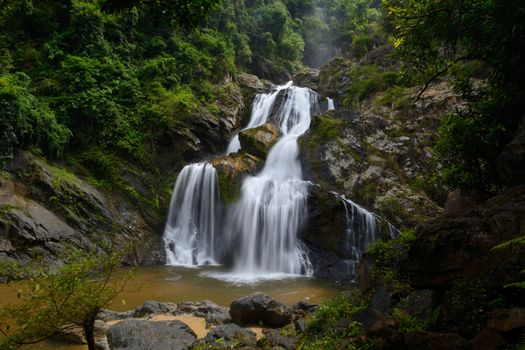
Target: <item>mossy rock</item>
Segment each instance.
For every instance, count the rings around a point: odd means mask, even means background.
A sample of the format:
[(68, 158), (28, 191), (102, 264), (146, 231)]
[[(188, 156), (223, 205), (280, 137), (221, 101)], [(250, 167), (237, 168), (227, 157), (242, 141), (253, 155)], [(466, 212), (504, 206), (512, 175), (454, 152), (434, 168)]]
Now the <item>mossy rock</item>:
[(246, 175), (253, 175), (262, 163), (262, 160), (254, 156), (243, 153), (238, 153), (231, 156), (226, 156), (213, 159), (212, 163), (217, 172), (221, 197), (225, 203), (231, 203), (235, 201), (239, 198), (242, 181)]
[(265, 159), (269, 150), (278, 140), (280, 133), (279, 129), (273, 123), (266, 123), (256, 128), (245, 130), (240, 133), (239, 136), (242, 151), (260, 158)]

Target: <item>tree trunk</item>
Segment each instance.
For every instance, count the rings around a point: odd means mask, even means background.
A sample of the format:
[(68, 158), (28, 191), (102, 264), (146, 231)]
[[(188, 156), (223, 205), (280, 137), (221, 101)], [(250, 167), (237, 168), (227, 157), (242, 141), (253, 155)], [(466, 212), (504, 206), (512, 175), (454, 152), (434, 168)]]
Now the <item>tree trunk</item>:
[(95, 319), (91, 320), (90, 320), (85, 323), (84, 323), (83, 327), (88, 347), (89, 350), (96, 350), (96, 347), (94, 335), (94, 327)]

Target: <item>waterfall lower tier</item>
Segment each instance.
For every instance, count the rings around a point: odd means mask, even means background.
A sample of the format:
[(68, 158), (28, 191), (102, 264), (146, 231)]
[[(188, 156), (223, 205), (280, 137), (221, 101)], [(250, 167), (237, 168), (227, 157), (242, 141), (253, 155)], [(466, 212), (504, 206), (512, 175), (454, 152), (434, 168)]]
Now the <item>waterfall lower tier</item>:
[(194, 266), (212, 264), (216, 264), (216, 244), (219, 225), (220, 201), (219, 197), (217, 175), (213, 166), (208, 163), (199, 163), (186, 166), (181, 172), (174, 187), (169, 213), (164, 235), (167, 260), (167, 264), (171, 265)]
[(376, 215), (368, 211), (356, 203), (339, 194), (334, 193), (342, 202), (345, 207), (345, 215), (346, 226), (345, 230), (346, 236), (346, 245), (345, 249), (347, 253), (345, 259), (351, 276), (357, 276), (357, 272), (358, 265), (362, 256), (370, 244), (377, 241), (380, 237), (380, 231), (378, 226), (385, 225), (388, 231), (389, 238), (395, 238), (397, 231), (392, 225)]

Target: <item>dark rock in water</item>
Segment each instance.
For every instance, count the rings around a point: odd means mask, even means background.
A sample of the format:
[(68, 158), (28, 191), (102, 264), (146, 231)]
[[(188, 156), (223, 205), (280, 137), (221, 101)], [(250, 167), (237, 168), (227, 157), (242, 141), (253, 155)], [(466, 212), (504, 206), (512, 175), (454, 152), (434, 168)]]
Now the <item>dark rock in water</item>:
[(147, 316), (153, 314), (164, 314), (173, 313), (177, 309), (177, 305), (173, 303), (169, 303), (154, 301), (145, 301), (144, 304), (136, 309), (133, 314), (133, 317), (139, 318)]
[(282, 327), (290, 323), (292, 314), (291, 310), (285, 305), (276, 301), (267, 295), (260, 293), (256, 293), (249, 296), (241, 298), (233, 302), (230, 307), (230, 315), (233, 322), (239, 325), (252, 324), (259, 324), (260, 322), (269, 327)]
[(525, 184), (525, 130), (522, 130), (505, 149), (498, 159), (499, 171), (501, 180), (508, 186), (513, 186)]
[(264, 330), (264, 334), (269, 345), (273, 347), (281, 347), (287, 350), (291, 350), (296, 349), (300, 342), (295, 338), (281, 335), (279, 330), (269, 329), (271, 330)]
[(369, 336), (386, 337), (390, 336), (394, 332), (395, 322), (391, 319), (387, 318), (374, 309), (369, 307), (353, 315), (353, 319), (358, 322), (361, 323), (363, 331)]
[(301, 301), (292, 307), (294, 312), (298, 312), (306, 314), (311, 314), (318, 310), (320, 306), (319, 304), (311, 304), (305, 301)]
[(190, 349), (196, 339), (196, 336), (189, 326), (180, 321), (165, 321), (151, 322), (143, 320), (124, 320), (110, 327), (107, 333), (108, 341), (110, 349), (128, 350), (149, 349), (178, 350), (183, 350)]
[[(239, 347), (242, 346), (255, 346), (257, 341), (255, 333), (247, 329), (245, 329), (235, 324), (226, 324), (222, 325), (219, 325), (213, 328), (206, 336), (203, 340), (208, 344), (212, 345), (215, 348), (230, 348), (233, 346)], [(217, 341), (220, 339), (220, 342)]]
[(199, 302), (184, 302), (179, 304), (175, 312), (176, 315), (189, 314), (198, 317), (204, 317), (208, 326), (225, 323), (230, 321), (230, 317), (228, 308), (220, 306), (213, 302), (208, 300), (206, 300)]
[(136, 310), (131, 310), (124, 312), (118, 312), (107, 309), (102, 309), (97, 316), (97, 318), (103, 321), (107, 321), (120, 320), (132, 318), (135, 311)]
[(404, 338), (406, 349), (411, 350), (464, 350), (469, 349), (469, 344), (465, 339), (458, 335), (453, 333), (435, 333), (423, 331), (413, 331), (405, 334)]

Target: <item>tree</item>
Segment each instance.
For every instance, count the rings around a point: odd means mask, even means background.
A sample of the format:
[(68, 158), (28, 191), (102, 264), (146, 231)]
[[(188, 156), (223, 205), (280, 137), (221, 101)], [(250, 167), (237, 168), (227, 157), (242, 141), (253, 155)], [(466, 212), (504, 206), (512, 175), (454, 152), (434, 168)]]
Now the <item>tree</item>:
[(67, 258), (68, 263), (60, 267), (52, 267), (45, 263), (43, 259), (34, 264), (23, 268), (15, 265), (4, 262), (0, 268), (1, 275), (16, 275), (26, 277), (25, 288), (18, 290), (19, 302), (0, 309), (0, 342), (0, 349), (12, 349), (24, 344), (33, 344), (47, 339), (55, 335), (60, 331), (73, 327), (82, 327), (90, 350), (95, 350), (94, 326), (97, 315), (104, 308), (122, 291), (130, 275), (120, 278), (115, 278), (114, 274), (121, 263), (123, 256), (121, 252), (111, 252), (105, 247), (105, 255), (95, 251), (86, 252), (78, 250), (70, 254)]
[(520, 0), (460, 0), (456, 1), (442, 0), (383, 0), (395, 29), (395, 45), (400, 56), (407, 64), (407, 68), (419, 78), (423, 86), (422, 92), (435, 80), (448, 73), (451, 77), (456, 89), (468, 103), (468, 107), (447, 118), (441, 131), (437, 149), (443, 168), (441, 179), (450, 186), (476, 190), (481, 193), (490, 194), (501, 190), (497, 159), (503, 149), (514, 136), (525, 110), (525, 27), (525, 4)]
[(222, 4), (222, 0), (194, 0), (190, 1), (184, 0), (103, 0), (102, 3), (104, 9), (111, 11), (127, 10), (136, 7), (146, 8), (157, 17), (169, 20), (174, 19), (182, 26), (188, 28), (193, 28), (203, 21), (211, 11), (219, 9)]

